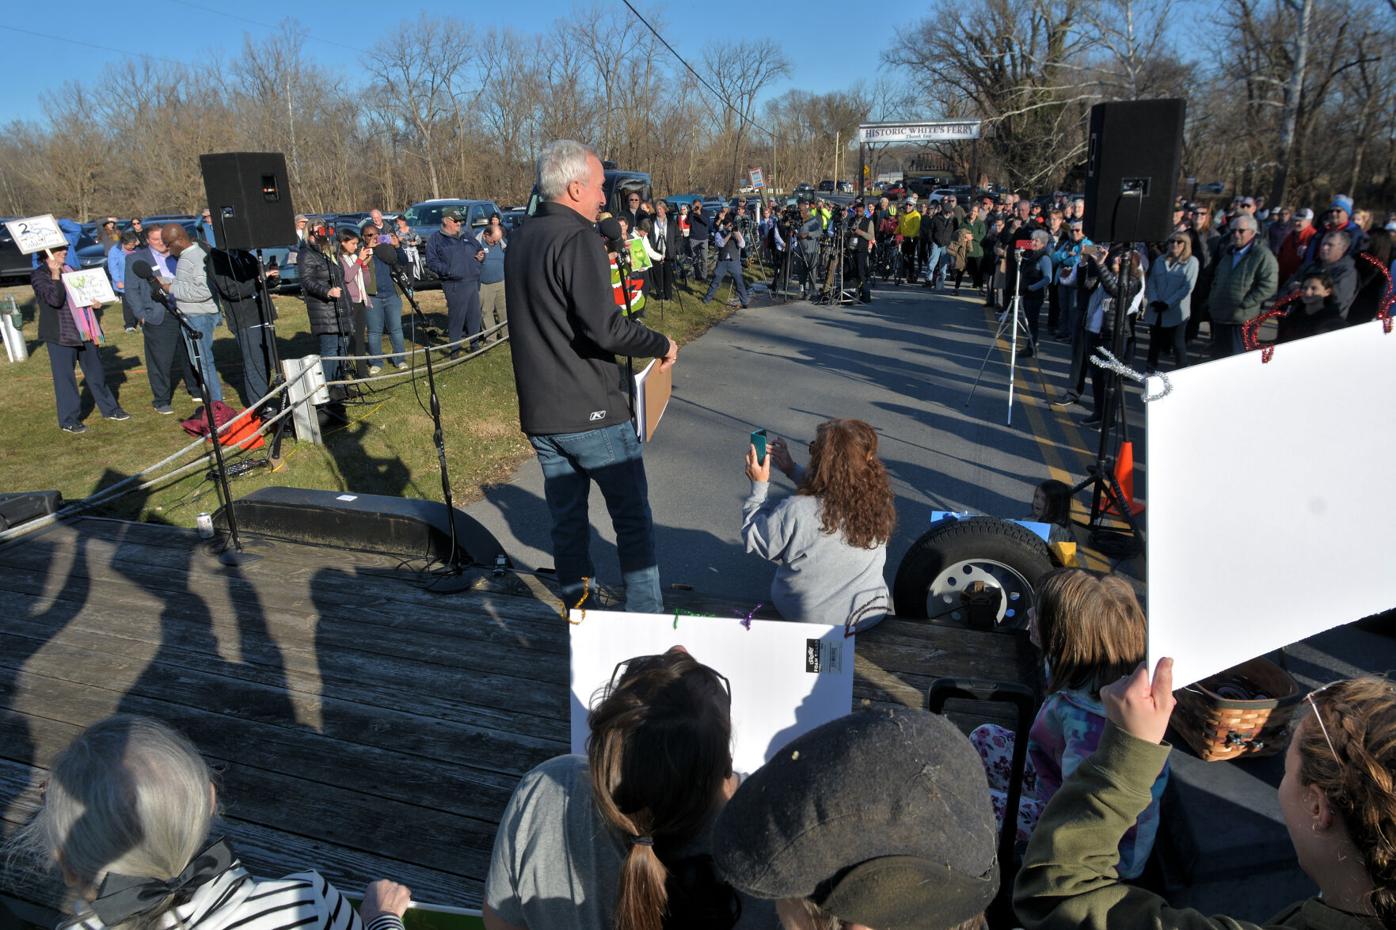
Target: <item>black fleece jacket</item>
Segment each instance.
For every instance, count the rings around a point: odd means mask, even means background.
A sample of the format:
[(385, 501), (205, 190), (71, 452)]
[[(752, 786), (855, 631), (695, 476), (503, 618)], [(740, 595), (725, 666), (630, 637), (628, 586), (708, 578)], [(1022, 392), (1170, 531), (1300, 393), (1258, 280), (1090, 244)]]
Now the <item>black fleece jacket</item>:
[(629, 421), (627, 373), (617, 354), (639, 358), (662, 357), (668, 349), (668, 338), (617, 312), (610, 276), (609, 261), (597, 228), (565, 205), (547, 202), (512, 235), (505, 260), (506, 299), (510, 312), (510, 344), (523, 432), (532, 435), (584, 432)]

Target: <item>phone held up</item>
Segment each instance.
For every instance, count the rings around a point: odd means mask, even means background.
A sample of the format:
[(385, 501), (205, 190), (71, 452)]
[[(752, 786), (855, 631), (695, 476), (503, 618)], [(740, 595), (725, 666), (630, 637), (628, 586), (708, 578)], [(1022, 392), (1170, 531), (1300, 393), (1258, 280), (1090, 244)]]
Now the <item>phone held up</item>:
[(751, 433), (750, 438), (751, 445), (755, 447), (756, 451), (756, 458), (758, 463), (763, 462), (767, 455), (767, 429), (759, 429)]

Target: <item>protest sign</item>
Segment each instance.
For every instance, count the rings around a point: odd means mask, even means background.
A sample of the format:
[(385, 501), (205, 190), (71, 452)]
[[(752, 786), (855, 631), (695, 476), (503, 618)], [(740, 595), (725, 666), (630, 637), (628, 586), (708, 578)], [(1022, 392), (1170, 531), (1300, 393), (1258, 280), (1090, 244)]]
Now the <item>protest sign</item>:
[(76, 307), (89, 307), (99, 303), (103, 305), (116, 302), (119, 298), (115, 295), (105, 271), (101, 267), (63, 273), (62, 278), (69, 297)]
[(585, 753), (588, 711), (610, 681), (618, 665), (636, 657), (662, 654), (675, 645), (683, 645), (694, 659), (724, 675), (730, 684), (734, 769), (747, 774), (756, 769), (793, 738), (851, 711), (855, 637), (845, 637), (842, 626), (686, 615), (665, 615), (573, 610), (570, 615), (571, 671), (571, 751)]
[(23, 254), (31, 254), (49, 249), (68, 247), (68, 241), (52, 215), (37, 216), (6, 221), (5, 225), (19, 251)]
[[(1396, 537), (1396, 498), (1385, 490), (1387, 465), (1396, 459), (1396, 333), (1387, 335), (1377, 321), (1279, 345), (1267, 364), (1258, 350), (1169, 373), (1172, 391), (1147, 405), (1148, 469), (1149, 653), (1151, 664), (1164, 655), (1175, 659), (1174, 685), (1179, 687), (1325, 630), (1396, 606), (1396, 575), (1382, 564)], [(1162, 382), (1153, 377), (1149, 390), (1157, 394)]]

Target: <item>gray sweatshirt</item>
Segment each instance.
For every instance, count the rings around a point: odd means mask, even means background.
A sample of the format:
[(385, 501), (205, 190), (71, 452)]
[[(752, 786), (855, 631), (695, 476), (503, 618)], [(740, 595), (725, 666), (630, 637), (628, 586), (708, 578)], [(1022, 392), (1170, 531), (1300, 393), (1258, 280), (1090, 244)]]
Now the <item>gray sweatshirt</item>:
[(864, 631), (882, 619), (889, 604), (888, 591), (883, 575), (886, 558), (886, 543), (871, 549), (854, 548), (840, 535), (822, 533), (818, 499), (811, 495), (796, 495), (771, 503), (767, 503), (768, 483), (752, 481), (750, 496), (744, 501), (741, 533), (746, 549), (778, 564), (771, 588), (772, 601), (785, 620), (843, 625), (852, 614), (870, 603), (881, 607), (861, 613), (855, 628)]
[(219, 313), (219, 308), (213, 297), (208, 280), (206, 261), (206, 253), (202, 247), (196, 244), (192, 244), (182, 251), (177, 261), (175, 279), (171, 287), (178, 309), (184, 313), (193, 315)]

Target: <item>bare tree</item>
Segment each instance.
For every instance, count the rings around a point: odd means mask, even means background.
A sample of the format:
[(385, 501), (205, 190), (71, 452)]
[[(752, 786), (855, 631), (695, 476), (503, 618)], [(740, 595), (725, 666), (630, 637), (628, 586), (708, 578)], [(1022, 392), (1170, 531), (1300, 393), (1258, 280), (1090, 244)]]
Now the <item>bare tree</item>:
[(434, 143), (457, 114), (457, 95), (465, 72), (472, 59), (473, 40), (470, 29), (456, 19), (431, 17), (423, 13), (415, 23), (405, 23), (375, 45), (366, 67), (375, 79), (371, 94), (364, 94), (365, 104), (379, 108), (402, 125), (412, 143), (408, 150), (426, 166), (432, 197), (441, 197), (441, 148)]
[(730, 140), (731, 157), (727, 188), (732, 191), (738, 188), (742, 147), (752, 125), (757, 102), (763, 91), (776, 80), (789, 74), (789, 65), (774, 41), (768, 39), (759, 41), (745, 40), (736, 43), (710, 44), (703, 53), (703, 71), (723, 106), (721, 116), (723, 134)]

